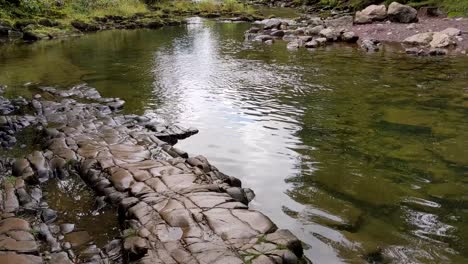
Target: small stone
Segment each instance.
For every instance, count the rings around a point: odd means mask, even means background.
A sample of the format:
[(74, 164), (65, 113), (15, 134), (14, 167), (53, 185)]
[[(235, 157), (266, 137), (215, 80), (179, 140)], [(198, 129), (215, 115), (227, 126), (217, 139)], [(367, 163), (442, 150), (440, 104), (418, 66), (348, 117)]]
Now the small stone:
[(41, 215), (41, 219), (46, 223), (51, 223), (57, 219), (57, 212), (49, 208), (46, 208), (42, 210)]
[(60, 230), (62, 234), (67, 234), (73, 231), (75, 227), (75, 225), (74, 224), (66, 223), (65, 224), (61, 224), (60, 226)]
[(62, 246), (65, 250), (67, 250), (71, 248), (71, 243), (67, 242), (64, 242)]

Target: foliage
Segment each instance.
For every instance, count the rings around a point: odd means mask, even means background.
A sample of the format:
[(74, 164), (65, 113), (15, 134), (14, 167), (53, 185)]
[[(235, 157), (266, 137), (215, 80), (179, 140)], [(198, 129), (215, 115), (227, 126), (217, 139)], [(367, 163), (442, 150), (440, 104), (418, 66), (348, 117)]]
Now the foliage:
[(68, 18), (111, 15), (130, 16), (137, 13), (142, 13), (148, 11), (146, 4), (139, 0), (0, 0), (0, 17), (7, 18), (32, 18), (45, 16), (50, 17), (70, 17)]
[(174, 1), (164, 1), (151, 5), (154, 9), (160, 10), (166, 13), (203, 13), (208, 14), (219, 13), (224, 14), (228, 13), (233, 14), (254, 14), (255, 10), (251, 7), (247, 5), (236, 0), (226, 0), (222, 1), (210, 0), (203, 0), (199, 2), (195, 2), (187, 0), (178, 0)]

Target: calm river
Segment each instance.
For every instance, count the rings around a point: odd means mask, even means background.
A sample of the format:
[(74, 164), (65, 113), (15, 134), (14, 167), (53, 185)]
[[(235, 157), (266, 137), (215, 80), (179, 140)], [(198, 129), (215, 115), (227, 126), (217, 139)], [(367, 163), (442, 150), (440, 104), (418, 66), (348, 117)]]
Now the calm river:
[(36, 83), (66, 88), (72, 85), (85, 82), (101, 91), (104, 96), (119, 97), (127, 101), (126, 113), (152, 114), (166, 122), (198, 127), (200, 134), (178, 143), (178, 147), (194, 155), (202, 154), (223, 172), (238, 177), (258, 194), (251, 206), (267, 214), (281, 228), (289, 228), (307, 244), (307, 256), (315, 263), (468, 263), (468, 57), (415, 58), (389, 51), (369, 55), (351, 46), (291, 52), (280, 41), (271, 46), (244, 42), (243, 33), (250, 24), (219, 23), (194, 19), (189, 25), (155, 30), (109, 31), (66, 40), (48, 41), (32, 44), (0, 46), (0, 84), (9, 85), (7, 96), (33, 96), (24, 83)]

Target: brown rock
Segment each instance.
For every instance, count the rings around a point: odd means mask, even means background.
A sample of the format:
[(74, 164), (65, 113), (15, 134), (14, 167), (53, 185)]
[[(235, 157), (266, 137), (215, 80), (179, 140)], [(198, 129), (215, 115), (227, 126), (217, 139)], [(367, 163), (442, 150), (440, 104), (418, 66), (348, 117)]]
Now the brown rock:
[(30, 231), (31, 229), (29, 223), (22, 219), (16, 218), (8, 218), (1, 221), (0, 222), (0, 235), (9, 231), (16, 230)]
[(133, 176), (126, 170), (122, 169), (118, 169), (111, 174), (110, 180), (118, 191), (125, 191), (129, 189), (134, 182), (135, 182)]
[(5, 236), (0, 236), (0, 251), (14, 251), (20, 253), (31, 253), (36, 252), (38, 251), (38, 247), (35, 241), (18, 241), (12, 238)]
[(12, 213), (18, 210), (19, 206), (19, 202), (17, 197), (15, 194), (15, 190), (12, 184), (10, 183), (4, 182), (5, 193), (4, 206), (4, 212), (8, 213)]
[(0, 263), (5, 264), (39, 264), (43, 263), (42, 258), (37, 256), (13, 253), (7, 253), (5, 254), (0, 254)]
[(34, 236), (30, 233), (25, 231), (19, 230), (16, 230), (12, 231), (8, 231), (6, 234), (10, 237), (18, 241), (34, 241)]

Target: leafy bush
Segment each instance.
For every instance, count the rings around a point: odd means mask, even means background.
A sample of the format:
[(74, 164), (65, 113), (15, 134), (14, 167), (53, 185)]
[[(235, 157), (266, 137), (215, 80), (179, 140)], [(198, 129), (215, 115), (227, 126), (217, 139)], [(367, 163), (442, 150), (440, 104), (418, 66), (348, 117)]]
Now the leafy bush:
[(219, 4), (212, 0), (202, 0), (202, 1), (197, 3), (198, 8), (200, 12), (213, 13), (218, 12), (219, 10)]
[(0, 0), (0, 17), (12, 17), (21, 18), (39, 16), (48, 16), (52, 14), (64, 14), (60, 16), (76, 17), (80, 17), (104, 15), (110, 14), (115, 15), (129, 16), (134, 14), (148, 11), (146, 4), (139, 0)]

